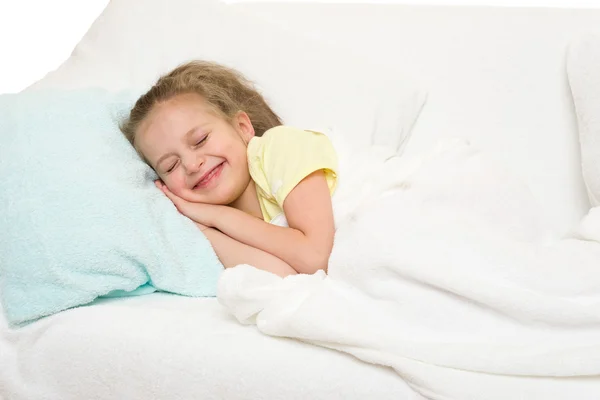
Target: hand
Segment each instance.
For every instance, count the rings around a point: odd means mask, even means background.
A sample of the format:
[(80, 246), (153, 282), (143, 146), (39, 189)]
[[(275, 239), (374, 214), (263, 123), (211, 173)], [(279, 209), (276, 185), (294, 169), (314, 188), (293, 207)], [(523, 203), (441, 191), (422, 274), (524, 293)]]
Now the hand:
[(221, 206), (209, 204), (190, 202), (176, 195), (169, 190), (164, 183), (157, 179), (154, 183), (172, 202), (180, 213), (195, 222), (201, 230), (203, 230), (214, 226), (216, 220), (216, 216)]

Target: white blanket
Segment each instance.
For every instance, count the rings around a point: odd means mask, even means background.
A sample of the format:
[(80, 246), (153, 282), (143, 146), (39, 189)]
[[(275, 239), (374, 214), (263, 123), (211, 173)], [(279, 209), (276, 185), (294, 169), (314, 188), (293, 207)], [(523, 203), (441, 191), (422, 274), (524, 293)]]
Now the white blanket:
[(579, 140), (581, 151), (582, 173), (590, 201), (593, 206), (600, 206), (600, 115), (598, 111), (600, 106), (600, 33), (586, 31), (575, 37), (569, 44), (567, 56), (567, 73), (577, 117)]
[(415, 158), (399, 157), (376, 147), (367, 154), (343, 152), (340, 187), (334, 199), (337, 231), (328, 274), (320, 273), (280, 278), (247, 265), (226, 270), (219, 283), (218, 298), (242, 324), (255, 324), (263, 334), (293, 338), (348, 353), (367, 362), (391, 367), (418, 392), (433, 399), (591, 399), (600, 396), (600, 209), (593, 209), (569, 238), (554, 240), (528, 188), (468, 144), (459, 141), (441, 144), (430, 153)]

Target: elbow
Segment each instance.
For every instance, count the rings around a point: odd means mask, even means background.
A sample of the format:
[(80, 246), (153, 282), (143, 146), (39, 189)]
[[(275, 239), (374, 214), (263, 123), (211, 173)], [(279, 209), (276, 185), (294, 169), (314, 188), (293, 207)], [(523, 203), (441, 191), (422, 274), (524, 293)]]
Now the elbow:
[(306, 274), (313, 274), (320, 270), (327, 272), (330, 254), (330, 252), (325, 253), (316, 251), (309, 251), (304, 254), (302, 258), (298, 264), (298, 268), (295, 270), (299, 273)]

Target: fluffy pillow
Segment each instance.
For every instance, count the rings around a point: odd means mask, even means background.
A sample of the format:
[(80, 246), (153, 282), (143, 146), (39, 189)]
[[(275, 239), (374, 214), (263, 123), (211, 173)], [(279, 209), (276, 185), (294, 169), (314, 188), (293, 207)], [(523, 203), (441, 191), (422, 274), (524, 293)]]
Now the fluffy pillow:
[(391, 146), (397, 150), (405, 143), (424, 103), (426, 94), (408, 77), (397, 71), (386, 71), (385, 63), (369, 61), (342, 51), (333, 46), (311, 40), (300, 32), (289, 32), (257, 17), (242, 12), (215, 0), (156, 0), (144, 1), (142, 6), (138, 0), (111, 0), (107, 7), (73, 51), (72, 55), (63, 65), (31, 88), (97, 86), (109, 89), (148, 88), (161, 74), (190, 59), (203, 59), (216, 61), (237, 68), (257, 84), (275, 109), (288, 125), (309, 128), (333, 127), (361, 144), (377, 143)]
[(87, 303), (102, 295), (152, 292), (157, 289), (192, 296), (215, 296), (217, 278), (223, 268), (206, 238), (190, 220), (179, 214), (172, 204), (153, 184), (154, 173), (138, 156), (117, 128), (117, 111), (131, 107), (130, 95), (115, 96), (104, 91), (91, 89), (72, 91), (50, 90), (0, 96), (0, 239), (0, 298), (8, 320), (12, 324), (19, 324), (69, 308)]
[(577, 117), (582, 160), (582, 172), (592, 206), (600, 206), (600, 33), (586, 33), (574, 39), (570, 44), (567, 59), (567, 67), (568, 77), (575, 106)]

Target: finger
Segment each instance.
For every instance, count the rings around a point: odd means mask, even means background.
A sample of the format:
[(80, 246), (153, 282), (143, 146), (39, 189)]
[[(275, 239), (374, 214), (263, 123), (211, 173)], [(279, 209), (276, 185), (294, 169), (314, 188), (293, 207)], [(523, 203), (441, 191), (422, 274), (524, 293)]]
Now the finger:
[(171, 192), (166, 188), (165, 189), (165, 194), (171, 201), (175, 206), (179, 212), (185, 215), (186, 207), (188, 203), (187, 202), (187, 201), (179, 197)]
[(168, 193), (172, 193), (168, 187), (164, 183), (160, 182), (159, 185), (160, 185), (159, 187), (161, 190), (162, 191), (166, 194)]
[(172, 193), (167, 187), (165, 184), (159, 181), (156, 183), (155, 183), (158, 189), (166, 195), (172, 194)]
[(167, 197), (175, 204), (176, 204), (179, 202), (180, 198), (172, 193), (168, 188), (164, 187), (163, 186), (162, 190)]
[(183, 199), (176, 195), (167, 188), (166, 187), (162, 187), (164, 188), (162, 189), (164, 193), (174, 204), (178, 205), (183, 203), (184, 201)]

